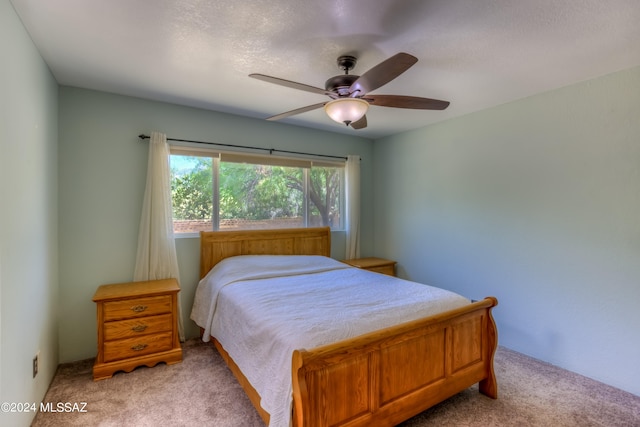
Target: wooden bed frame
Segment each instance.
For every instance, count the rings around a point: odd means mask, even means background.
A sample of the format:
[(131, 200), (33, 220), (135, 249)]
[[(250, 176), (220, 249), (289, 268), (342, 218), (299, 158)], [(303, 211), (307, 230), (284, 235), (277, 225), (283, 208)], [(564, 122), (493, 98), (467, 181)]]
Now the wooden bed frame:
[[(489, 297), (464, 307), (380, 330), (357, 337), (306, 351), (297, 349), (292, 356), (293, 425), (298, 427), (335, 426), (393, 426), (415, 415), (477, 383), (480, 392), (492, 398), (497, 398), (497, 384), (493, 366), (493, 359), (497, 343), (497, 330), (490, 310), (498, 304), (495, 298)], [(200, 278), (204, 276), (215, 264), (228, 256), (267, 254), (330, 256), (330, 232), (328, 228), (201, 232)], [(212, 337), (216, 347), (242, 386), (265, 423), (269, 423), (269, 415), (260, 405), (260, 397), (220, 343)]]

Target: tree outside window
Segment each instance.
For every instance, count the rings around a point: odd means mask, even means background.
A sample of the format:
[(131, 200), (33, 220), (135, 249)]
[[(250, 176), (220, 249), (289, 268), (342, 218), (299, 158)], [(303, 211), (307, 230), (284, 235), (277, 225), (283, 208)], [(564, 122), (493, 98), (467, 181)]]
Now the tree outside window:
[[(216, 161), (211, 157), (171, 155), (174, 232), (179, 233), (192, 233), (206, 230), (221, 229), (275, 228), (329, 226), (333, 229), (342, 229), (343, 181), (344, 167), (323, 165), (315, 168), (309, 161), (309, 167), (273, 165), (269, 164)], [(214, 206), (218, 206), (218, 215), (213, 215)], [(216, 216), (219, 223), (214, 224)]]

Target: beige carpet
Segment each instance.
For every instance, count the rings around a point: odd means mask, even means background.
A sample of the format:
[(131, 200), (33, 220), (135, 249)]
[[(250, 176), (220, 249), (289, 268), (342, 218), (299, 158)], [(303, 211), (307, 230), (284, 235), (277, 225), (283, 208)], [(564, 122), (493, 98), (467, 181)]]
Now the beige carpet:
[[(200, 426), (240, 427), (262, 426), (261, 420), (233, 376), (212, 346), (195, 339), (184, 343), (184, 359), (182, 363), (169, 366), (161, 364), (153, 368), (142, 367), (128, 374), (119, 373), (109, 380), (93, 382), (91, 374), (92, 360), (61, 365), (43, 402), (75, 404), (86, 401), (86, 413), (38, 413), (32, 425), (37, 427), (52, 426)], [(640, 427), (640, 397), (616, 389), (500, 347), (494, 359), (500, 395), (498, 400), (492, 400), (478, 393), (477, 385), (403, 423), (402, 427), (429, 426), (573, 426)]]

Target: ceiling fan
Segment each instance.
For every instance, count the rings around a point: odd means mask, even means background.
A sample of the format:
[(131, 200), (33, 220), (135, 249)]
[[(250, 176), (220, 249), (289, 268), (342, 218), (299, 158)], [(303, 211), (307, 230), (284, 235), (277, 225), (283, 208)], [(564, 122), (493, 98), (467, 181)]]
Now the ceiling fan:
[(449, 106), (449, 102), (440, 100), (410, 96), (398, 95), (371, 95), (370, 92), (384, 85), (402, 74), (417, 62), (417, 58), (409, 54), (401, 52), (389, 58), (370, 69), (361, 76), (348, 73), (356, 66), (357, 57), (346, 55), (340, 56), (337, 60), (339, 68), (343, 70), (344, 74), (329, 78), (325, 83), (325, 89), (262, 74), (249, 74), (250, 77), (291, 88), (329, 96), (332, 100), (296, 109), (266, 118), (273, 121), (324, 107), (327, 114), (334, 120), (360, 130), (368, 125), (366, 115), (369, 105), (410, 109), (443, 110)]

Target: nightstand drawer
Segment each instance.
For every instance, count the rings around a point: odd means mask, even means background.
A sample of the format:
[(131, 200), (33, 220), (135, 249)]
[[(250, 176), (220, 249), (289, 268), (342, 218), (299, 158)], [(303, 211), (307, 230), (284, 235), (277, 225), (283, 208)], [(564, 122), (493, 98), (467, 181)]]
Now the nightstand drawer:
[(104, 325), (104, 340), (107, 341), (118, 339), (126, 338), (172, 330), (172, 314), (162, 314), (164, 315), (151, 316), (125, 320), (106, 322)]
[(385, 265), (387, 266), (372, 267), (368, 267), (367, 270), (393, 276), (395, 275), (395, 270), (394, 265)]
[(368, 257), (366, 258), (350, 259), (342, 261), (345, 263), (353, 266), (359, 268), (367, 270), (392, 276), (395, 276), (395, 269), (396, 261), (373, 257)]
[(168, 313), (172, 313), (172, 297), (169, 295), (157, 296), (106, 302), (103, 304), (104, 316), (104, 321), (108, 321), (154, 315)]
[(106, 342), (104, 344), (104, 362), (109, 362), (122, 359), (169, 350), (172, 348), (172, 332), (166, 332), (157, 334)]

